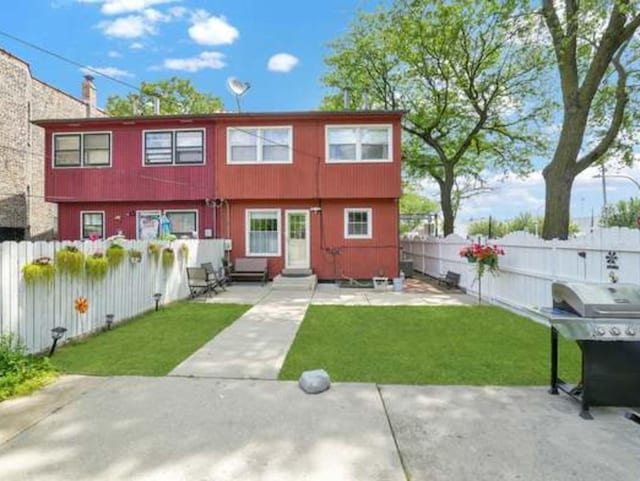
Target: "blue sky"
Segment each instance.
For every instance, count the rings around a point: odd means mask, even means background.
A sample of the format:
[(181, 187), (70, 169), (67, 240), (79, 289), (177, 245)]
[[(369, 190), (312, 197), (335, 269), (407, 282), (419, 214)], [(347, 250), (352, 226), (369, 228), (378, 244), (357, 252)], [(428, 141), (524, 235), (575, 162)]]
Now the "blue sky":
[[(372, 0), (232, 0), (25, 0), (16, 2), (5, 1), (0, 19), (0, 30), (45, 47), (76, 61), (104, 71), (134, 85), (175, 75), (191, 79), (198, 89), (220, 96), (228, 109), (235, 109), (234, 99), (226, 88), (226, 78), (233, 76), (252, 83), (252, 87), (243, 100), (243, 109), (249, 111), (278, 111), (315, 109), (319, 104), (324, 92), (320, 79), (325, 71), (323, 59), (328, 52), (327, 43), (344, 33), (359, 7), (371, 10), (380, 2)], [(503, 220), (524, 211), (542, 214), (544, 201), (544, 188), (541, 175), (539, 170), (526, 179), (494, 179), (491, 183), (493, 191), (466, 201), (458, 217), (458, 225), (464, 233), (464, 223), (490, 215)], [(35, 76), (72, 94), (79, 95), (82, 74), (79, 68), (0, 36), (0, 46), (29, 62)], [(601, 180), (592, 178), (596, 171), (591, 169), (578, 177), (573, 191), (572, 214), (576, 217), (599, 213), (602, 205)], [(639, 194), (636, 187), (626, 179), (610, 179), (607, 190), (610, 203)], [(126, 94), (129, 89), (99, 76), (96, 80), (100, 105), (111, 94)], [(425, 182), (424, 191), (435, 200), (438, 196), (433, 184)], [(640, 170), (635, 168), (621, 171), (640, 180)]]
[[(104, 71), (137, 86), (141, 80), (150, 81), (176, 75), (190, 78), (199, 89), (220, 96), (228, 108), (234, 108), (234, 101), (226, 87), (226, 78), (233, 76), (252, 83), (252, 87), (243, 100), (243, 108), (252, 111), (300, 110), (317, 108), (323, 93), (320, 78), (324, 72), (323, 58), (327, 52), (326, 44), (343, 33), (359, 7), (372, 8), (373, 3), (362, 0), (336, 0), (310, 1), (278, 0), (270, 1), (248, 0), (219, 1), (188, 0), (30, 0), (18, 2), (3, 2), (0, 29), (87, 65)], [(29, 61), (36, 76), (71, 93), (78, 94), (81, 74), (78, 68), (0, 36), (0, 46)], [(106, 79), (96, 78), (100, 104), (111, 94), (125, 94), (128, 89)]]

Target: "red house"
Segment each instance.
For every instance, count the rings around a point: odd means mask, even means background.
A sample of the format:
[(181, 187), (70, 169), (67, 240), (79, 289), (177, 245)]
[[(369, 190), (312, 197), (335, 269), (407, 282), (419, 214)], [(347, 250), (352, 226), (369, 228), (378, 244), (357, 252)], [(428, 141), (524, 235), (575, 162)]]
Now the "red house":
[(149, 239), (157, 237), (165, 223), (177, 237), (223, 238), (231, 240), (231, 257), (268, 257), (271, 277), (286, 269), (312, 269), (319, 279), (389, 277), (397, 275), (399, 258), (398, 201), (401, 194), (400, 165), (400, 112), (363, 111), (359, 112), (237, 113), (142, 117), (120, 117), (47, 120), (35, 122), (46, 129), (45, 200), (58, 204), (58, 235), (61, 240), (88, 238), (91, 234), (106, 237), (122, 232), (127, 238)]

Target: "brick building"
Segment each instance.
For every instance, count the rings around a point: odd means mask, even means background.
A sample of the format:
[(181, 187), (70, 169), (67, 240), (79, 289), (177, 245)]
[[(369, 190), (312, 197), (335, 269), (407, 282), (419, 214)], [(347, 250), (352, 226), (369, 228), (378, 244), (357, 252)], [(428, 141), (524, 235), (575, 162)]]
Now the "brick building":
[(0, 48), (0, 135), (0, 240), (54, 239), (57, 222), (57, 209), (55, 204), (44, 202), (44, 129), (32, 124), (30, 120), (48, 118), (75, 118), (89, 116), (105, 116), (96, 106), (96, 91), (90, 78), (85, 79), (82, 88), (83, 99), (79, 99), (33, 77), (28, 63)]

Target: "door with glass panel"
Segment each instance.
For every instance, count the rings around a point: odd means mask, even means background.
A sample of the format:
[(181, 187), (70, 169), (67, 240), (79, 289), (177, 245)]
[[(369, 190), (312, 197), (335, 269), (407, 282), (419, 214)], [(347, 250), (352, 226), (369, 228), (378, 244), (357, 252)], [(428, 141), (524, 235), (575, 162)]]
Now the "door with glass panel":
[(285, 264), (286, 268), (295, 268), (306, 269), (310, 267), (310, 247), (309, 224), (309, 211), (305, 210), (286, 210), (286, 250), (285, 255), (286, 259)]

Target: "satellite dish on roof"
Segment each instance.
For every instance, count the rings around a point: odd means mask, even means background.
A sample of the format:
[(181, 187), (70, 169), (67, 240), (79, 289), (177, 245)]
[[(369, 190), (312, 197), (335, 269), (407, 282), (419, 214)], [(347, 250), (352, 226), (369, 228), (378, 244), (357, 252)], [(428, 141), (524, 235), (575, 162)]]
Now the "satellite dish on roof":
[(241, 110), (240, 101), (240, 97), (246, 93), (250, 89), (251, 85), (249, 82), (243, 82), (238, 79), (234, 77), (227, 78), (227, 85), (230, 90), (234, 95), (236, 99), (237, 107), (239, 113)]

